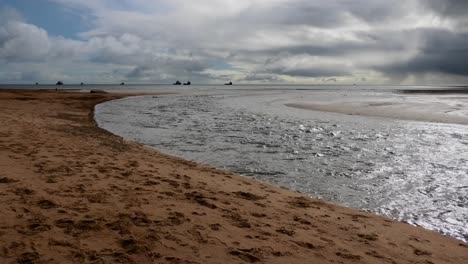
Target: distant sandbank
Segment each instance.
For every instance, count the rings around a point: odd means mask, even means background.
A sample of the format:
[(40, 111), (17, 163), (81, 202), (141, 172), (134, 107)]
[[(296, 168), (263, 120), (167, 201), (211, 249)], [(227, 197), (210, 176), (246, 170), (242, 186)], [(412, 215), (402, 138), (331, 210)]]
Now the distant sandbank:
[(410, 97), (402, 97), (401, 100), (379, 98), (375, 100), (371, 98), (354, 99), (342, 98), (342, 100), (335, 100), (330, 102), (317, 100), (308, 102), (286, 103), (285, 105), (289, 107), (318, 111), (338, 113), (352, 115), (368, 116), (389, 118), (403, 120), (410, 120), (427, 122), (448, 123), (468, 125), (468, 97), (461, 94), (458, 96), (454, 95), (456, 91), (461, 91), (459, 88), (455, 90), (405, 90), (404, 94), (415, 95)]

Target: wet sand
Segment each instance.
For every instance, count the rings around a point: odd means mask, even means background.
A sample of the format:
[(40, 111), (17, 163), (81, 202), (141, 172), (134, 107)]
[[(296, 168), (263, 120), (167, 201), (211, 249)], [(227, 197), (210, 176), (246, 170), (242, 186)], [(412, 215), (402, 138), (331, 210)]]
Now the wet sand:
[(127, 96), (123, 94), (97, 94), (20, 91), (0, 91), (0, 208), (2, 215), (0, 222), (0, 263), (426, 263), (468, 263), (468, 245), (460, 241), (420, 228), (363, 212), (341, 207), (296, 193), (208, 167), (161, 154), (141, 145), (128, 142), (97, 127), (92, 114), (94, 104)]
[[(451, 106), (444, 103), (425, 103), (417, 102), (405, 103), (388, 101), (390, 102), (342, 102), (320, 103), (292, 103), (284, 104), (288, 107), (310, 110), (361, 116), (381, 117), (402, 120), (407, 120), (438, 123), (457, 124), (468, 125), (468, 116), (466, 108), (466, 104), (457, 106)], [(459, 98), (468, 102), (468, 97)]]

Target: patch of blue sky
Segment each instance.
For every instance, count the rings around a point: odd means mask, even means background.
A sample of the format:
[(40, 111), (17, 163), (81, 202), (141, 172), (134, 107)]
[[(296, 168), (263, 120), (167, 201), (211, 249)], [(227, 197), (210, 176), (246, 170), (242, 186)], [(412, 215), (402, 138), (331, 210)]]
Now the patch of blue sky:
[(106, 3), (112, 10), (125, 11), (135, 12), (145, 14), (162, 14), (167, 13), (174, 10), (174, 7), (166, 1), (156, 0), (150, 1), (145, 4), (140, 1), (130, 0), (113, 0)]
[(5, 7), (10, 7), (15, 9), (25, 18), (27, 22), (35, 25), (44, 29), (52, 36), (61, 36), (66, 38), (77, 39), (79, 38), (79, 33), (86, 31), (90, 28), (90, 22), (87, 20), (92, 14), (85, 14), (76, 10), (68, 9), (56, 3), (46, 0), (0, 0), (0, 6)]
[(232, 65), (226, 62), (222, 61), (215, 61), (217, 62), (212, 65), (212, 69), (217, 70), (234, 70), (237, 68)]

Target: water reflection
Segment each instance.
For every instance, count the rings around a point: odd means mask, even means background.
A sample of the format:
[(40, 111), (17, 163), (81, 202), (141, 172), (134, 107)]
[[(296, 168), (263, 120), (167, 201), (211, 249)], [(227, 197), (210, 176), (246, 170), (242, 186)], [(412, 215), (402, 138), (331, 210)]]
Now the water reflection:
[(164, 98), (138, 97), (105, 103), (97, 107), (97, 118), (99, 125), (126, 138), (146, 144), (173, 155), (223, 168), (248, 176), (303, 192), (352, 207), (367, 210), (435, 230), (467, 241), (468, 197), (468, 146), (466, 126), (384, 120), (373, 121), (351, 116), (332, 118), (328, 116), (307, 114), (307, 118), (295, 112), (279, 113), (268, 104), (260, 104), (250, 108), (225, 103), (226, 96), (191, 96), (169, 96)]

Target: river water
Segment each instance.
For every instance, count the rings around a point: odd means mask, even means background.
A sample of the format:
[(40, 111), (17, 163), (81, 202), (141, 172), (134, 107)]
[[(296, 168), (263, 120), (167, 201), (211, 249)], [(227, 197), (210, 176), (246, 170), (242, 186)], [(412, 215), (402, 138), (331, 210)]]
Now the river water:
[[(145, 144), (165, 153), (235, 172), (242, 175), (301, 192), (346, 206), (372, 212), (433, 230), (468, 242), (468, 127), (464, 125), (423, 122), (322, 112), (286, 107), (289, 103), (345, 100), (356, 102), (385, 101), (384, 105), (399, 101), (407, 101), (410, 96), (398, 93), (391, 87), (252, 87), (238, 88), (206, 87), (195, 89), (184, 89), (173, 95), (132, 97), (104, 103), (96, 106), (96, 120), (100, 126), (127, 139)], [(458, 96), (452, 96), (446, 100), (456, 100)], [(459, 104), (462, 112), (464, 106)]]

